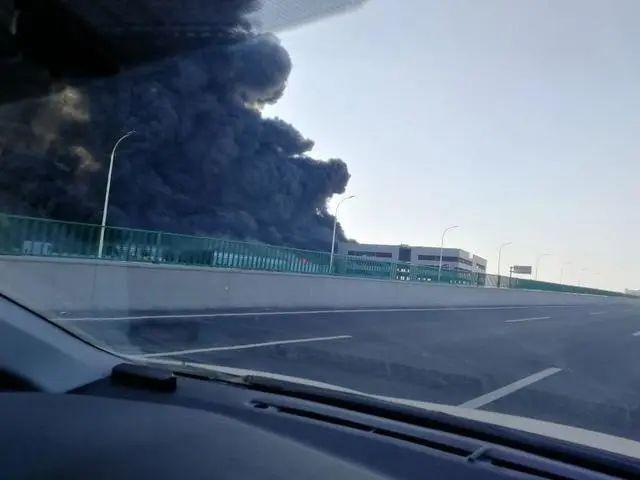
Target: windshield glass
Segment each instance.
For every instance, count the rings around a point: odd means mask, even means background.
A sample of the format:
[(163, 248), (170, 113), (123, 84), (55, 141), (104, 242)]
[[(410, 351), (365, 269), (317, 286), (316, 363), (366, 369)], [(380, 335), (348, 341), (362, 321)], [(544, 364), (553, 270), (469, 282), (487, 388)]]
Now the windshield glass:
[(640, 101), (640, 4), (635, 0), (502, 1), (286, 0), (154, 1), (52, 0), (44, 2), (0, 2), (0, 291), (97, 346), (136, 361), (191, 362), (298, 377), (375, 395), (545, 420), (640, 441), (640, 306), (639, 259), (633, 253), (640, 235), (638, 202)]

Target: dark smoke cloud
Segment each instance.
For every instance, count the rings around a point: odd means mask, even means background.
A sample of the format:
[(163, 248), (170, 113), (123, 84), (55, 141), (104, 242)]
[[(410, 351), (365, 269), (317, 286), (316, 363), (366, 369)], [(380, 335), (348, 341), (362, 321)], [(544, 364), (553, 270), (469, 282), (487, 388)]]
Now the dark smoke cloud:
[(0, 107), (0, 210), (77, 221), (98, 222), (100, 218), (110, 151), (115, 139), (132, 128), (139, 132), (121, 145), (115, 165), (108, 222), (112, 225), (232, 237), (310, 248), (329, 248), (333, 218), (327, 211), (326, 202), (332, 195), (344, 192), (349, 176), (345, 163), (340, 160), (318, 161), (307, 154), (314, 145), (294, 128), (283, 120), (262, 118), (260, 107), (278, 100), (283, 93), (291, 67), (290, 57), (273, 35), (250, 33), (240, 19), (250, 2), (219, 2), (223, 28), (233, 30), (235, 41), (203, 49), (109, 79), (80, 85), (68, 80), (57, 85), (50, 96)]

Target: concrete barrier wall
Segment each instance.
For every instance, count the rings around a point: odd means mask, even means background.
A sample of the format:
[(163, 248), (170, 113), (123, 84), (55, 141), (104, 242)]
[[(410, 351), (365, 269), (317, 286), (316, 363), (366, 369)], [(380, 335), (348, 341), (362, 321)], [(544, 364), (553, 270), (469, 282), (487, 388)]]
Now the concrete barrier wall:
[(89, 260), (0, 256), (0, 291), (45, 314), (57, 315), (62, 311), (113, 312), (135, 310), (185, 310), (255, 308), (287, 308), (421, 307), (460, 306), (547, 305), (599, 304), (624, 301), (618, 298), (578, 294), (439, 285), (432, 284), (267, 272), (247, 271)]

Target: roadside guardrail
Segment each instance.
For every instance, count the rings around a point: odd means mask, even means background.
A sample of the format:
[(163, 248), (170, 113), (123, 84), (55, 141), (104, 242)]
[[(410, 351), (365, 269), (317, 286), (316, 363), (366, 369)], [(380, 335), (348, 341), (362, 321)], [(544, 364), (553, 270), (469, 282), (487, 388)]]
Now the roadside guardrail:
[(333, 267), (330, 272), (330, 252), (324, 252), (202, 236), (108, 226), (104, 228), (104, 248), (99, 258), (99, 240), (102, 227), (99, 225), (6, 214), (0, 213), (0, 255), (13, 255), (98, 259), (116, 261), (199, 266), (203, 267), (330, 275), (400, 281), (434, 283), (479, 287), (494, 287), (615, 296), (626, 296), (622, 293), (583, 287), (487, 274), (447, 270), (442, 270), (439, 283), (437, 267), (401, 262), (335, 255)]

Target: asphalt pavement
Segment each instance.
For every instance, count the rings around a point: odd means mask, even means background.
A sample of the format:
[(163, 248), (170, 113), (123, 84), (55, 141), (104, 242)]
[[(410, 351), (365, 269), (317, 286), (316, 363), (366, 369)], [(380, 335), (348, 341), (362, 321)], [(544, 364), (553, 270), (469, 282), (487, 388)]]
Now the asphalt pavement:
[(353, 310), (194, 312), (128, 312), (107, 317), (88, 313), (80, 318), (61, 317), (58, 321), (116, 352), (153, 358), (176, 359), (290, 375), (338, 385), (374, 394), (483, 409), (556, 422), (634, 439), (640, 441), (640, 302), (621, 301), (604, 306), (490, 307)]

